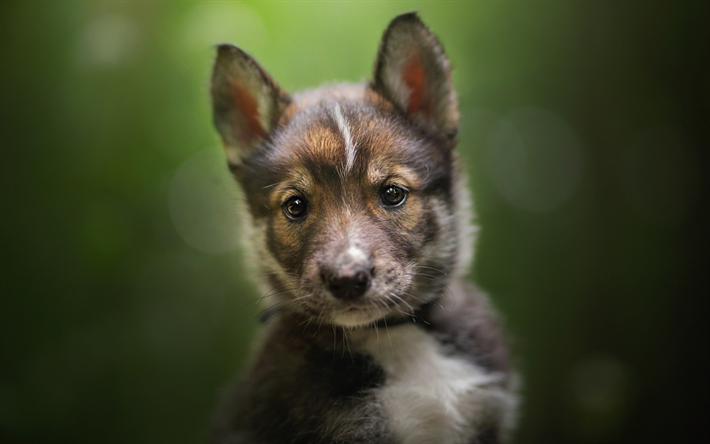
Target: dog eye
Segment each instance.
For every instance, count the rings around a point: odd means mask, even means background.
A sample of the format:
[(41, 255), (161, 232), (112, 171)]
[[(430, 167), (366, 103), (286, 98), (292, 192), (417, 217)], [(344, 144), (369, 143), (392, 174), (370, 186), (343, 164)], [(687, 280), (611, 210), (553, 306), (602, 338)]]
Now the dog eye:
[(382, 188), (380, 192), (380, 198), (384, 206), (395, 207), (402, 205), (406, 199), (408, 192), (408, 190), (400, 186), (394, 185), (387, 185)]
[(301, 218), (305, 216), (307, 212), (307, 206), (306, 201), (302, 198), (297, 196), (293, 196), (285, 201), (282, 205), (283, 212), (288, 218), (293, 219), (297, 219)]

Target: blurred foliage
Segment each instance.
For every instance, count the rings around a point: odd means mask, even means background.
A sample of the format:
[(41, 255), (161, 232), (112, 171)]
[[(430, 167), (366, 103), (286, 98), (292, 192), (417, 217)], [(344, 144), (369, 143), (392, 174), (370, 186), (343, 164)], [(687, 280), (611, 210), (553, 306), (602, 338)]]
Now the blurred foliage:
[(522, 377), (524, 402), (517, 442), (708, 442), (708, 411), (707, 284), (707, 211), (702, 208), (702, 157), (706, 154), (709, 93), (707, 2), (251, 2), (3, 2), (0, 6), (1, 193), (0, 438), (3, 442), (200, 443), (220, 389), (241, 369), (257, 326), (256, 290), (241, 256), (233, 206), (234, 193), (211, 122), (207, 88), (215, 42), (235, 42), (253, 54), (285, 88), (292, 91), (326, 82), (368, 79), (381, 33), (393, 15), (415, 8), (440, 38), (452, 62), (463, 115), (459, 150), (468, 162), (481, 228), (473, 277), (491, 293), (507, 324)]

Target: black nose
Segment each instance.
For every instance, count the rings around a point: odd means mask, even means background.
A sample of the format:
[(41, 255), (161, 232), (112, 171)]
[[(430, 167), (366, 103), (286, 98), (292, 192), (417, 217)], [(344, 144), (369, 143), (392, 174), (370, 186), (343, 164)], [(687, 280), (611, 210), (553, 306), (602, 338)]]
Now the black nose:
[(371, 273), (365, 269), (357, 267), (346, 270), (337, 270), (327, 269), (321, 272), (321, 278), (334, 297), (344, 300), (354, 300), (364, 295), (370, 286)]

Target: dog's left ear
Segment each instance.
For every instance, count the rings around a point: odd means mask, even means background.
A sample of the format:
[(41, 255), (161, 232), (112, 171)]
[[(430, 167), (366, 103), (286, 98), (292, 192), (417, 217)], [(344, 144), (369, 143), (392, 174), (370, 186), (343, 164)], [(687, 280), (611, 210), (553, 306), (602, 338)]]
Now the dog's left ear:
[(395, 17), (386, 30), (381, 41), (375, 68), (372, 88), (390, 101), (417, 124), (430, 131), (434, 131), (453, 140), (457, 134), (459, 116), (456, 96), (451, 79), (451, 68), (442, 48), (437, 39), (420, 19), (414, 11)]

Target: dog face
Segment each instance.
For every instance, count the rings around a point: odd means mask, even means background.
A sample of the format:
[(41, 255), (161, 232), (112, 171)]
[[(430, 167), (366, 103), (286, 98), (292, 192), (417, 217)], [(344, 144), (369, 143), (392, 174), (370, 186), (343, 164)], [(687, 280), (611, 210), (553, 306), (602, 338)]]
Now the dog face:
[(251, 56), (231, 45), (220, 45), (214, 70), (212, 88), (215, 124), (220, 132), (231, 169), (244, 190), (249, 211), (253, 247), (279, 304), (324, 322), (347, 326), (365, 325), (388, 316), (409, 313), (440, 294), (456, 264), (459, 247), (458, 209), (454, 146), (458, 119), (455, 95), (451, 85), (449, 65), (438, 42), (414, 13), (396, 17), (385, 32), (376, 63), (374, 79), (370, 85), (347, 85), (326, 87), (292, 96), (285, 94)]

